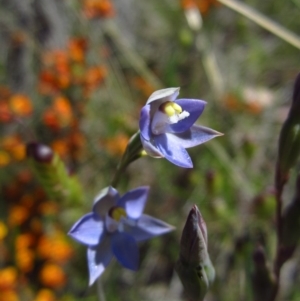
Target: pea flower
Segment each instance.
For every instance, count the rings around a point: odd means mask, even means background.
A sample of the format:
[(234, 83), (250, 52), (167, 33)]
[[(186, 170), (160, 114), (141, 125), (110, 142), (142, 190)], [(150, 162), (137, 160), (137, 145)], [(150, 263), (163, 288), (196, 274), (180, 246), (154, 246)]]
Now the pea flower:
[(69, 235), (81, 243), (87, 246), (87, 259), (89, 271), (89, 285), (92, 285), (95, 281), (104, 271), (114, 256), (120, 264), (126, 268), (133, 270), (137, 270), (139, 261), (139, 254), (137, 242), (149, 239), (156, 236), (164, 234), (173, 230), (173, 227), (162, 221), (142, 213), (146, 203), (149, 187), (140, 187), (130, 191), (120, 197), (117, 190), (110, 186), (101, 191), (94, 201), (92, 211), (81, 218), (75, 223), (69, 232)]
[(155, 91), (149, 98), (146, 104), (141, 110), (139, 126), (141, 139), (144, 149), (148, 155), (159, 158), (163, 157), (179, 167), (192, 168), (193, 164), (189, 155), (186, 149), (203, 143), (213, 138), (222, 134), (209, 128), (194, 124), (203, 111), (206, 104), (206, 101), (195, 99), (176, 99), (179, 94), (179, 88), (169, 88)]

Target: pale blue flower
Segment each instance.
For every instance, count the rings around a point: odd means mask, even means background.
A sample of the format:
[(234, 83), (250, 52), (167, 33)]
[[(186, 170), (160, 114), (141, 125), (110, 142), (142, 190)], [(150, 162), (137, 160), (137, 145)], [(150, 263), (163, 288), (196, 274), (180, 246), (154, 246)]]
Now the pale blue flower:
[(114, 255), (118, 262), (126, 268), (137, 271), (139, 262), (139, 254), (137, 242), (151, 238), (171, 231), (175, 228), (159, 220), (147, 215), (142, 214), (146, 203), (149, 187), (140, 187), (130, 191), (120, 197), (116, 189), (110, 186), (102, 190), (99, 195), (95, 198), (92, 212), (85, 215), (74, 224), (69, 233), (70, 236), (88, 247), (87, 253), (87, 257), (89, 272), (89, 285), (92, 285), (99, 276), (103, 273)]
[(181, 167), (190, 168), (194, 166), (186, 149), (203, 143), (213, 138), (222, 134), (209, 128), (194, 124), (205, 108), (206, 102), (202, 100), (194, 99), (176, 99), (179, 94), (179, 88), (168, 88), (154, 92), (149, 98), (146, 104), (141, 110), (139, 126), (141, 139), (144, 149), (148, 155), (155, 157), (164, 157), (172, 163)]

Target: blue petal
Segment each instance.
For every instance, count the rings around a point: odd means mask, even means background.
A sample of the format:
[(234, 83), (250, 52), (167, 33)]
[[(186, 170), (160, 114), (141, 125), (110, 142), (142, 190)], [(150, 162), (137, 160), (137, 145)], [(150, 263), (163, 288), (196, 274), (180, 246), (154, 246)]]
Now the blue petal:
[(132, 236), (127, 234), (123, 232), (116, 232), (111, 236), (112, 250), (112, 251), (115, 256), (121, 265), (122, 265), (126, 268), (136, 271), (138, 269), (139, 259), (139, 253), (137, 244), (135, 240)]
[(87, 258), (89, 273), (89, 285), (91, 286), (95, 281), (104, 271), (110, 262), (113, 256), (113, 254), (111, 248), (111, 243), (109, 237), (107, 237), (96, 247), (89, 247), (87, 253)]
[(71, 229), (68, 234), (75, 239), (81, 243), (85, 244), (86, 245), (93, 246), (98, 244), (104, 232), (104, 221), (96, 214), (92, 212), (85, 215), (75, 223)]
[(179, 144), (183, 147), (185, 148), (189, 148), (206, 142), (218, 136), (224, 135), (223, 134), (212, 129), (205, 127), (197, 125), (194, 125), (187, 131), (183, 133), (171, 134), (167, 134), (167, 136), (172, 135), (172, 140)]
[(110, 186), (100, 191), (100, 193), (94, 198), (93, 212), (97, 213), (101, 217), (105, 216), (111, 207), (115, 206), (119, 198), (119, 195), (117, 190)]
[(174, 101), (177, 97), (179, 94), (179, 92), (180, 88), (168, 88), (164, 89), (161, 89), (156, 91), (151, 94), (147, 101), (147, 104), (151, 103), (158, 100), (162, 100), (162, 102), (164, 102), (168, 100), (170, 101)]
[(174, 164), (181, 167), (188, 168), (192, 168), (193, 164), (189, 155), (183, 146), (178, 143), (173, 134), (163, 134), (155, 137), (154, 139), (157, 147), (161, 152), (165, 158)]
[(183, 132), (189, 129), (197, 120), (202, 113), (205, 107), (206, 103), (206, 102), (201, 100), (195, 99), (179, 99), (175, 101), (173, 101), (182, 107), (183, 111), (188, 111), (190, 115), (186, 118), (181, 120), (177, 123), (173, 124), (170, 125), (170, 132), (177, 133)]
[(160, 158), (163, 157), (162, 153), (159, 152), (159, 151), (150, 141), (144, 140), (142, 136), (141, 137), (141, 141), (143, 145), (144, 150), (145, 150), (148, 155), (156, 158)]
[(147, 215), (143, 214), (134, 226), (129, 225), (125, 224), (125, 229), (126, 233), (127, 233), (134, 237), (136, 241), (142, 241), (150, 239), (157, 236), (162, 235), (169, 232), (174, 230), (175, 228), (172, 226), (160, 220)]
[(141, 215), (142, 214), (147, 200), (149, 189), (149, 187), (140, 187), (138, 188), (130, 191), (121, 197), (117, 204), (117, 206), (124, 207), (128, 217), (132, 219), (138, 219)]
[(139, 125), (141, 136), (143, 138), (149, 141), (150, 139), (151, 132), (150, 121), (151, 123), (150, 110), (151, 109), (150, 105), (145, 105), (141, 110), (140, 116)]

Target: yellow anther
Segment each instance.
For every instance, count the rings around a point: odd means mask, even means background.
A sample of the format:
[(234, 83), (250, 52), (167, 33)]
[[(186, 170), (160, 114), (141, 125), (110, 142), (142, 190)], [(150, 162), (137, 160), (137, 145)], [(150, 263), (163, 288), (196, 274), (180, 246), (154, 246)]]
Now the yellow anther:
[(182, 111), (181, 105), (180, 107), (179, 105), (175, 103), (171, 103), (173, 104), (173, 107), (177, 113), (181, 113)]
[(182, 112), (182, 108), (177, 104), (173, 102), (167, 101), (160, 106), (160, 110), (166, 114), (170, 117)]
[(125, 210), (123, 208), (119, 207), (115, 207), (115, 209), (114, 207), (111, 213), (111, 217), (115, 220), (119, 222), (123, 216), (124, 217), (126, 218), (127, 215), (126, 214)]

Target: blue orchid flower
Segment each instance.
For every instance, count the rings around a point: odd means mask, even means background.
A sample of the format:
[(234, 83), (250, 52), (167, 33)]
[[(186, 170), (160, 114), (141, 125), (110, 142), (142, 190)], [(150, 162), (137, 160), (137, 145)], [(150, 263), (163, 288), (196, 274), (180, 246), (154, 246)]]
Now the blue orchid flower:
[(206, 102), (202, 100), (194, 99), (176, 99), (179, 94), (179, 88), (169, 88), (155, 91), (149, 98), (146, 104), (141, 110), (139, 126), (141, 139), (144, 149), (148, 155), (159, 158), (163, 157), (179, 167), (192, 168), (193, 164), (189, 155), (186, 149), (203, 143), (213, 138), (222, 134), (209, 128), (194, 124), (205, 108)]
[(116, 189), (110, 186), (102, 190), (99, 195), (95, 198), (92, 211), (81, 218), (75, 223), (69, 232), (71, 237), (88, 247), (87, 253), (87, 257), (89, 272), (89, 285), (92, 285), (95, 281), (104, 271), (114, 256), (120, 264), (126, 268), (133, 270), (138, 270), (139, 254), (137, 242), (149, 239), (156, 236), (164, 234), (173, 230), (173, 227), (162, 221), (142, 213), (146, 203), (149, 187), (140, 187), (130, 191), (120, 197)]

